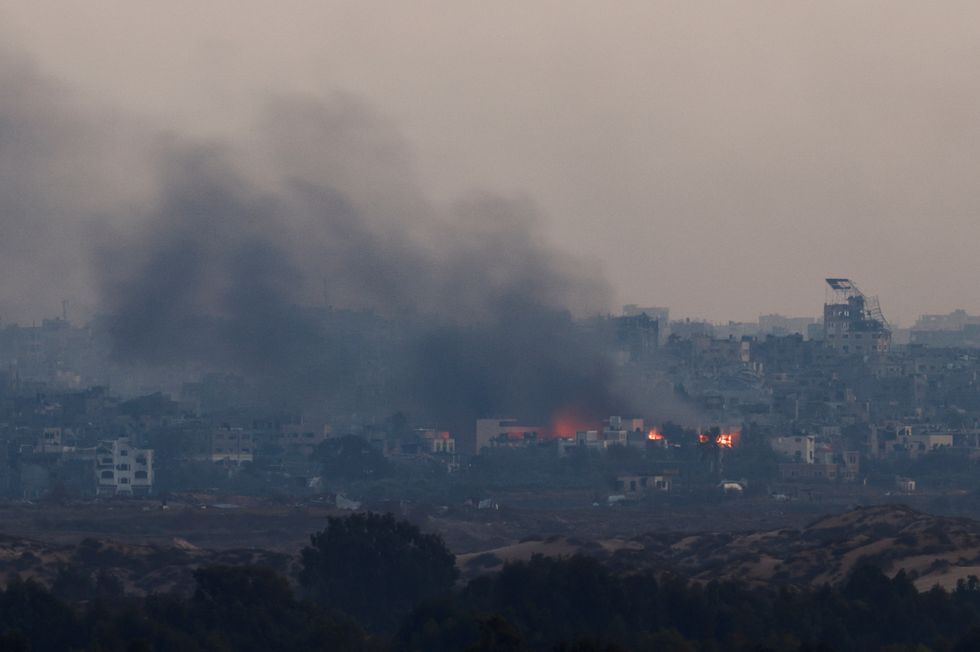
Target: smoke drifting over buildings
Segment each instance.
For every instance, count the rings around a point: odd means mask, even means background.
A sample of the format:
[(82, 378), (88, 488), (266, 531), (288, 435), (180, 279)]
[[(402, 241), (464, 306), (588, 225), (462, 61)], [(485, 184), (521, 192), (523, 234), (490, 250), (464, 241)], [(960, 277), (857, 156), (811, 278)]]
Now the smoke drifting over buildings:
[[(554, 253), (536, 232), (534, 206), (526, 200), (479, 194), (446, 208), (429, 202), (414, 181), (410, 155), (396, 133), (369, 109), (346, 97), (327, 103), (303, 99), (280, 99), (270, 102), (254, 134), (234, 142), (202, 142), (128, 126), (133, 146), (151, 145), (152, 156), (128, 166), (111, 157), (118, 134), (104, 122), (70, 112), (67, 94), (27, 70), (3, 67), (5, 77), (23, 89), (0, 98), (0, 136), (4, 210), (2, 238), (8, 278), (18, 279), (0, 298), (5, 306), (17, 305), (24, 278), (35, 278), (31, 292), (46, 305), (57, 305), (62, 296), (93, 295), (119, 361), (152, 365), (191, 362), (256, 378), (281, 399), (317, 400), (371, 371), (364, 366), (377, 358), (392, 375), (382, 402), (461, 424), (480, 414), (511, 412), (541, 418), (568, 403), (596, 408), (598, 415), (613, 408), (606, 364), (590, 336), (574, 325), (569, 313), (602, 310), (607, 287), (591, 267)], [(352, 322), (341, 328), (328, 307), (369, 312), (374, 324), (397, 319), (399, 332), (381, 338)], [(48, 255), (57, 255), (57, 265), (46, 265)]]

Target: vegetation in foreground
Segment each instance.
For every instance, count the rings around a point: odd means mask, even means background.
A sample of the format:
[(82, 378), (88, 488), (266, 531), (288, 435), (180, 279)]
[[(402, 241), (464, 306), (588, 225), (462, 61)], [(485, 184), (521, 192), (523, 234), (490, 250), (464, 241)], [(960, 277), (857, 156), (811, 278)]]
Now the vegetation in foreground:
[(873, 565), (859, 566), (843, 584), (806, 590), (754, 588), (737, 581), (696, 584), (677, 577), (642, 573), (616, 573), (593, 558), (579, 556), (563, 559), (537, 557), (460, 585), (452, 555), (439, 538), (389, 515), (359, 514), (329, 520), (326, 530), (312, 536), (298, 563), (295, 581), (260, 566), (216, 566), (197, 569), (193, 595), (125, 596), (110, 575), (87, 576), (66, 567), (52, 588), (13, 577), (0, 593), (0, 650), (210, 651), (253, 650), (533, 651), (538, 650), (573, 652), (632, 650), (669, 651), (762, 650), (783, 651), (822, 650), (955, 651), (980, 649), (980, 580), (971, 576), (950, 593), (938, 588), (920, 594), (903, 572), (892, 578)]

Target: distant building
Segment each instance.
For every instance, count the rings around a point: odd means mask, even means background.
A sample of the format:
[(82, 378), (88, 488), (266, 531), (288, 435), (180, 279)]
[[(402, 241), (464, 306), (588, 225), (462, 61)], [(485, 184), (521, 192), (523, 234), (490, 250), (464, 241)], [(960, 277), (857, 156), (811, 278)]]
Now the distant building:
[(884, 353), (889, 350), (891, 339), (891, 332), (881, 312), (877, 298), (864, 295), (850, 279), (828, 278), (827, 282), (830, 294), (824, 306), (824, 345), (839, 353), (865, 355)]
[(449, 431), (439, 431), (432, 429), (421, 430), (420, 436), (426, 447), (426, 453), (444, 464), (447, 471), (451, 473), (458, 471), (460, 467), (459, 455), (456, 452), (456, 441)]
[(695, 336), (703, 336), (714, 337), (715, 333), (714, 326), (709, 322), (702, 320), (692, 320), (688, 318), (684, 320), (675, 320), (670, 322), (670, 331), (671, 337), (675, 337), (681, 339), (689, 339)]
[(641, 363), (647, 361), (657, 350), (659, 346), (659, 322), (645, 313), (633, 316), (614, 317), (616, 343), (623, 362), (634, 363)]
[(809, 435), (797, 436), (777, 437), (769, 441), (772, 448), (775, 452), (782, 454), (798, 463), (809, 464), (814, 464), (815, 460), (816, 445), (814, 436)]
[(914, 493), (916, 490), (916, 483), (914, 479), (903, 477), (896, 477), (896, 489), (901, 492), (906, 493)]
[(496, 445), (525, 444), (538, 441), (543, 429), (539, 426), (523, 425), (518, 423), (516, 419), (504, 418), (494, 418), (492, 419), (478, 419), (476, 424), (475, 447), (475, 454), (487, 447)]
[(74, 450), (73, 442), (74, 438), (71, 431), (58, 427), (44, 427), (34, 447), (34, 453), (45, 454), (62, 454)]
[(692, 351), (696, 358), (702, 363), (716, 365), (736, 364), (747, 363), (751, 361), (751, 352), (753, 340), (747, 337), (737, 338), (733, 337), (725, 339), (714, 338), (706, 335), (695, 335), (691, 337)]
[(253, 461), (256, 442), (254, 434), (241, 428), (221, 428), (198, 434), (196, 444), (195, 459), (217, 463), (237, 465)]
[(670, 492), (672, 485), (672, 479), (676, 472), (665, 472), (661, 474), (621, 474), (616, 477), (616, 488), (619, 494), (629, 497), (637, 497), (652, 492)]
[(658, 327), (660, 342), (662, 344), (670, 334), (669, 308), (656, 306), (644, 307), (634, 304), (628, 304), (623, 307), (623, 316), (631, 317), (645, 314), (650, 318), (658, 323)]
[(860, 455), (859, 451), (845, 451), (843, 454), (843, 463), (841, 468), (841, 472), (843, 479), (851, 481), (856, 480), (860, 472)]
[(606, 426), (602, 432), (602, 439), (607, 442), (612, 442), (624, 445), (631, 443), (631, 435), (639, 434), (639, 441), (646, 442), (646, 434), (644, 431), (644, 422), (642, 418), (629, 418), (618, 416), (611, 416), (607, 421)]
[(921, 315), (910, 331), (910, 342), (914, 344), (921, 344), (934, 347), (980, 348), (980, 316), (970, 315), (961, 308), (945, 315), (931, 314)]
[(946, 315), (934, 314), (924, 314), (919, 317), (913, 327), (913, 331), (958, 331), (969, 325), (980, 326), (980, 316), (969, 315), (965, 310), (958, 309)]
[(133, 446), (127, 437), (100, 442), (95, 449), (95, 470), (97, 495), (109, 496), (118, 495), (142, 496), (152, 493), (154, 478), (152, 449), (143, 449)]
[(771, 335), (782, 336), (794, 334), (804, 335), (808, 335), (809, 328), (815, 323), (815, 319), (808, 317), (800, 317), (792, 318), (777, 314), (770, 314), (759, 316), (759, 331), (760, 335)]

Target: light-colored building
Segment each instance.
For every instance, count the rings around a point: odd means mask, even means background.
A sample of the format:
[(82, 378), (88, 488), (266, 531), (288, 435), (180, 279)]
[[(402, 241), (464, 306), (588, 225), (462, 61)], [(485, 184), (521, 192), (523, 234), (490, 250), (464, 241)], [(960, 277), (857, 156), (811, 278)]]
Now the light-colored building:
[(816, 449), (815, 437), (811, 435), (802, 435), (800, 436), (793, 436), (777, 437), (770, 440), (771, 448), (776, 452), (786, 456), (798, 463), (811, 464), (815, 463)]
[(915, 432), (912, 426), (898, 426), (895, 430), (895, 435), (893, 439), (882, 439), (876, 428), (872, 428), (870, 443), (872, 454), (899, 455), (907, 455), (912, 458), (945, 448), (951, 448), (954, 444), (954, 435), (950, 433), (922, 432)]
[(452, 437), (450, 432), (431, 429), (421, 431), (421, 438), (427, 449), (428, 454), (445, 464), (446, 470), (451, 473), (459, 470), (460, 466), (459, 457), (456, 452), (456, 439)]
[(154, 479), (153, 462), (153, 450), (138, 448), (132, 445), (128, 437), (100, 442), (95, 450), (95, 463), (96, 489), (98, 495), (147, 495), (152, 493)]
[(953, 434), (935, 433), (922, 433), (914, 434), (906, 431), (897, 438), (898, 447), (906, 451), (912, 458), (929, 452), (953, 447)]

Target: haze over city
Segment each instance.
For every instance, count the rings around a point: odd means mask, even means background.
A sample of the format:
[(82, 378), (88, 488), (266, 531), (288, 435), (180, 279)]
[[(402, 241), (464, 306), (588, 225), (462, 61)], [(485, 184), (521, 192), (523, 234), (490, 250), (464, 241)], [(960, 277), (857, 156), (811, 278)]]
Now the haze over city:
[[(674, 315), (745, 321), (770, 312), (813, 316), (825, 276), (859, 277), (886, 301), (891, 320), (908, 325), (920, 314), (980, 308), (971, 290), (980, 265), (969, 246), (978, 229), (976, 86), (973, 63), (980, 54), (976, 28), (980, 11), (970, 3), (944, 3), (939, 8), (912, 2), (788, 4), (570, 3), (496, 3), (492, 9), (447, 3), (367, 4), (284, 2), (275, 6), (181, 2), (152, 5), (100, 1), (77, 4), (42, 2), (0, 4), (5, 66), (25, 63), (108, 130), (97, 137), (128, 142), (167, 131), (179, 138), (225, 140), (245, 149), (272, 96), (356, 102), (378, 116), (397, 142), (422, 193), (441, 206), (476, 192), (494, 192), (535, 205), (544, 238), (589, 273), (604, 276), (611, 287), (606, 309), (626, 303), (670, 305)], [(82, 288), (67, 286), (28, 300), (7, 289), (0, 298), (3, 317), (39, 318), (56, 311), (65, 293), (81, 307), (93, 304)], [(97, 210), (106, 199), (135, 194), (149, 180), (118, 160), (104, 188), (88, 187), (80, 210)], [(133, 156), (124, 148), (99, 160)]]

